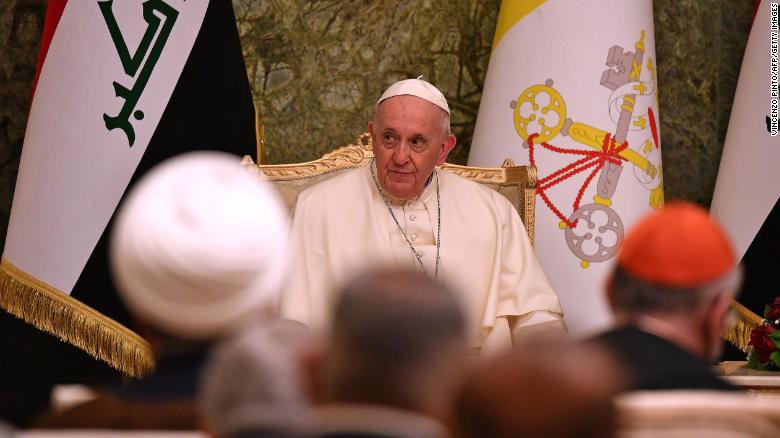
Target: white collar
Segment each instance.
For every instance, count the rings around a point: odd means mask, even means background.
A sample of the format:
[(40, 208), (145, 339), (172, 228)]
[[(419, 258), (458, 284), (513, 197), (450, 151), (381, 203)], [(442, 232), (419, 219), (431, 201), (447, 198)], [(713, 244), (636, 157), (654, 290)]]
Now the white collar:
[[(395, 197), (391, 194), (383, 189), (383, 194), (392, 205), (404, 205), (409, 202), (419, 201), (425, 203), (436, 200), (436, 184), (433, 182), (437, 180), (437, 174), (439, 171), (438, 167), (435, 167), (433, 172), (429, 178), (424, 189), (417, 198), (409, 200), (404, 200)], [(377, 177), (377, 181), (379, 181), (379, 176), (377, 172), (375, 160), (374, 160), (367, 166), (368, 172), (367, 177), (369, 182), (372, 187), (374, 186), (371, 175), (372, 170)]]

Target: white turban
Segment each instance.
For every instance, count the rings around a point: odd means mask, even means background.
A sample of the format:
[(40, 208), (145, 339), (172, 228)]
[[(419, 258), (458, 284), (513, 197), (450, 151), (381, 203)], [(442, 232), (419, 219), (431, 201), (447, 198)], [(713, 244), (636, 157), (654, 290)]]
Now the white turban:
[(194, 152), (170, 159), (150, 171), (130, 193), (119, 213), (111, 241), (111, 264), (119, 292), (130, 310), (141, 319), (169, 334), (190, 339), (208, 339), (238, 328), (276, 307), (287, 264), (288, 217), (286, 211), (269, 183), (243, 169), (237, 156), (218, 152)]
[(387, 88), (377, 102), (377, 106), (383, 101), (392, 97), (404, 95), (409, 95), (421, 98), (437, 106), (442, 109), (448, 114), (450, 114), (450, 110), (446, 99), (439, 89), (428, 82), (418, 78), (419, 79), (409, 79), (398, 81)]

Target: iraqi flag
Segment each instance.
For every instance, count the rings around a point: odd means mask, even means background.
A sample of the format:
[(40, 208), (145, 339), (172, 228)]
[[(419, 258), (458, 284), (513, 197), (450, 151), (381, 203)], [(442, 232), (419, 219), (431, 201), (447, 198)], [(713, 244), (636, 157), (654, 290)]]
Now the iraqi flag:
[(611, 319), (603, 293), (604, 282), (625, 233), (640, 217), (663, 205), (663, 193), (656, 85), (652, 0), (540, 0), (516, 1), (504, 0), (501, 5), (493, 47), (469, 158), (469, 165), (498, 166), (508, 157), (517, 163), (536, 165), (538, 172), (536, 218), (536, 252), (561, 301), (570, 332), (578, 337), (586, 336), (606, 327)]
[(743, 287), (736, 306), (741, 319), (736, 327), (727, 334), (727, 338), (743, 350), (747, 349), (751, 329), (762, 321), (764, 306), (780, 295), (780, 289), (772, 279), (776, 277), (780, 261), (778, 254), (780, 243), (780, 138), (778, 134), (778, 103), (780, 99), (780, 90), (778, 82), (778, 37), (780, 31), (778, 3), (764, 0), (758, 5), (743, 59), (710, 211), (723, 225), (733, 241), (738, 258), (742, 259), (745, 274)]
[(192, 150), (206, 149), (227, 151), (242, 155), (255, 151), (254, 110), (232, 6), (229, 0), (194, 1), (170, 0), (75, 1), (50, 1), (42, 49), (45, 55), (32, 102), (0, 272), (0, 306), (9, 313), (77, 347), (131, 376), (143, 375), (154, 363), (147, 342), (128, 328), (129, 317), (114, 293), (107, 262), (107, 241), (113, 215), (126, 190), (149, 168), (169, 157)]

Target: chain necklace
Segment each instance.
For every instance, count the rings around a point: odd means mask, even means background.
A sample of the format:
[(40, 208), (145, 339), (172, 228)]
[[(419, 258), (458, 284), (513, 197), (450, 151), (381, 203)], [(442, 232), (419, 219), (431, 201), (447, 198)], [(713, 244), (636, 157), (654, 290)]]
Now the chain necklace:
[[(370, 164), (369, 164), (373, 181), (388, 211), (413, 253), (423, 271), (427, 273), (421, 256), (414, 246), (401, 226), (386, 196), (380, 186), (377, 179), (374, 168), (374, 158)], [(435, 264), (434, 279), (437, 279), (440, 265), (440, 253), (441, 211), (438, 174), (434, 169), (434, 174), (436, 178), (437, 213), (437, 228), (436, 247)]]

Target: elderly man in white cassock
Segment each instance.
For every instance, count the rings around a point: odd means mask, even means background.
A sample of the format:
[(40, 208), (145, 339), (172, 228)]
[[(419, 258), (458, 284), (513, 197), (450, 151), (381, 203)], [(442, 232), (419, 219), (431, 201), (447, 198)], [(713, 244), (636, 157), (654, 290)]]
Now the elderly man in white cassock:
[(421, 79), (409, 79), (394, 83), (385, 91), (376, 104), (373, 120), (368, 123), (375, 158), (369, 165), (343, 172), (300, 193), (295, 207), (292, 229), (292, 241), (297, 254), (282, 301), (282, 315), (316, 329), (324, 325), (330, 310), (335, 288), (365, 267), (388, 264), (422, 270), (432, 277), (445, 281), (459, 291), (471, 326), (471, 346), (488, 351), (508, 346), (521, 339), (566, 332), (559, 301), (536, 257), (518, 213), (507, 199), (493, 190), (436, 168), (444, 163), (457, 140), (450, 130), (450, 111), (445, 97), (436, 87)]

